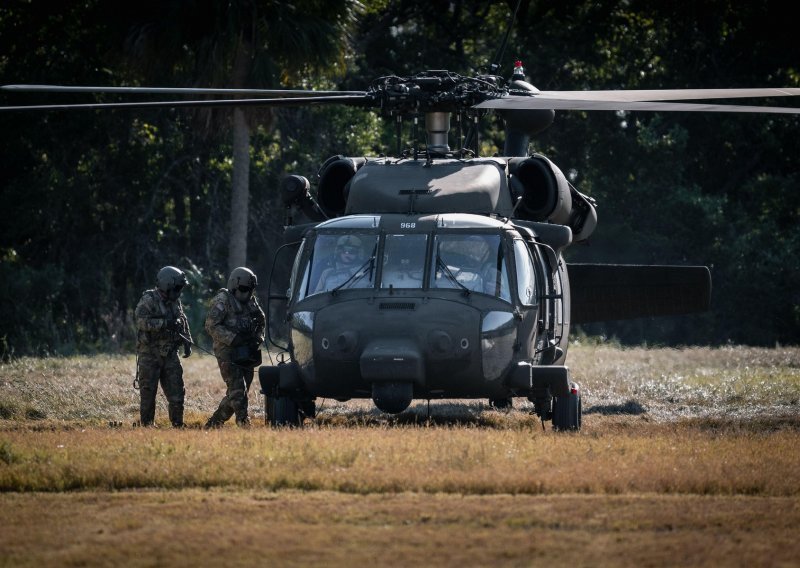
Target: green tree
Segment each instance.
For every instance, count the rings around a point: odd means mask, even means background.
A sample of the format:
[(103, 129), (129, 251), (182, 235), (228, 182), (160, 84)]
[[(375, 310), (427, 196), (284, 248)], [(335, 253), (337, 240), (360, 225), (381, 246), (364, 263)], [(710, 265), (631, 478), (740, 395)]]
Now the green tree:
[[(796, 278), (780, 266), (791, 266), (800, 253), (791, 235), (798, 218), (798, 179), (796, 168), (798, 118), (793, 116), (729, 115), (691, 113), (568, 113), (558, 113), (555, 124), (536, 141), (537, 148), (553, 158), (581, 189), (599, 199), (599, 226), (589, 245), (572, 250), (572, 259), (586, 261), (703, 264), (711, 266), (714, 288), (711, 313), (691, 318), (608, 324), (591, 328), (632, 341), (713, 342), (730, 341), (753, 343), (796, 342), (800, 331), (797, 293), (790, 291)], [(719, 0), (663, 2), (643, 0), (600, 2), (523, 2), (516, 38), (527, 52), (534, 55), (526, 67), (535, 85), (543, 89), (580, 89), (798, 86), (800, 51), (792, 42), (793, 32), (779, 2), (764, 0), (745, 4)], [(757, 318), (742, 317), (742, 304), (759, 305)], [(787, 104), (786, 99), (766, 102)]]
[[(380, 122), (373, 113), (347, 108), (306, 108), (244, 114), (251, 216), (244, 223), (230, 222), (231, 180), (246, 158), (233, 160), (233, 111), (160, 110), (0, 114), (0, 198), (4, 204), (0, 232), (0, 351), (22, 353), (116, 348), (132, 341), (129, 310), (163, 264), (177, 264), (191, 272), (190, 317), (202, 321), (203, 300), (224, 275), (232, 225), (250, 235), (251, 249), (246, 261), (262, 276), (270, 268), (271, 253), (281, 240), (282, 210), (275, 187), (288, 171), (313, 178), (322, 159), (333, 154), (362, 155), (395, 149), (391, 121)], [(794, 266), (800, 253), (797, 117), (565, 112), (530, 147), (551, 157), (579, 188), (599, 199), (599, 226), (589, 244), (571, 249), (571, 261), (709, 264), (714, 278), (713, 311), (698, 317), (602, 324), (588, 329), (630, 341), (796, 343), (800, 334), (800, 285)], [(118, 4), (96, 0), (67, 0), (45, 11), (30, 2), (9, 2), (0, 7), (0, 83), (202, 86), (303, 87), (331, 88), (340, 71), (339, 87), (361, 90), (379, 75), (445, 68), (465, 74), (484, 71), (496, 52), (514, 1), (389, 1), (314, 3), (175, 1)], [(722, 0), (696, 2), (524, 0), (499, 72), (507, 74), (514, 58), (522, 59), (532, 83), (542, 89), (798, 86), (798, 49), (793, 43), (792, 25), (775, 0), (756, 0), (745, 5)], [(487, 151), (502, 147), (502, 124), (488, 120), (481, 136)], [(52, 97), (0, 93), (7, 105), (52, 101)], [(340, 39), (358, 10), (349, 54)], [(94, 100), (115, 101), (118, 97), (97, 94)], [(62, 101), (83, 102), (82, 98), (64, 95)]]
[[(297, 2), (241, 0), (221, 3), (210, 0), (147, 2), (136, 7), (141, 19), (132, 26), (128, 39), (131, 54), (139, 58), (145, 80), (200, 86), (222, 86), (232, 88), (279, 88), (289, 83), (300, 82), (312, 72), (332, 72), (341, 64), (347, 47), (346, 36), (358, 5), (354, 0), (337, 0), (333, 2), (302, 0)], [(250, 142), (252, 125), (258, 121), (269, 131), (273, 120), (272, 112), (250, 111), (237, 107), (232, 110), (232, 163), (228, 270), (246, 264), (250, 187)], [(207, 124), (218, 124), (203, 113)]]

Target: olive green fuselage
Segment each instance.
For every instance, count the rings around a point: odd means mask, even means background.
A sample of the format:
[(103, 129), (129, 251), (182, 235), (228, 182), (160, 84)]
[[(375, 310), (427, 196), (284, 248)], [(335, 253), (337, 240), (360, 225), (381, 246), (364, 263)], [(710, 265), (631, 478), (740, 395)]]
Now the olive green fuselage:
[[(532, 394), (532, 385), (511, 384), (509, 379), (519, 363), (557, 365), (564, 359), (568, 329), (568, 303), (561, 286), (564, 270), (550, 266), (561, 258), (548, 256), (507, 221), (472, 215), (387, 215), (341, 217), (319, 225), (307, 233), (293, 272), (288, 317), (292, 360), (297, 364), (300, 386), (310, 397), (351, 398), (374, 398), (376, 386), (396, 384), (407, 385), (415, 398), (481, 398), (498, 399)], [(320, 282), (332, 271), (330, 260), (323, 270), (321, 260), (336, 242), (361, 244), (360, 265), (349, 281), (341, 277), (331, 289)], [(407, 280), (390, 278), (398, 242), (406, 246), (403, 252), (415, 266)], [(560, 347), (558, 360), (552, 356), (554, 342)]]

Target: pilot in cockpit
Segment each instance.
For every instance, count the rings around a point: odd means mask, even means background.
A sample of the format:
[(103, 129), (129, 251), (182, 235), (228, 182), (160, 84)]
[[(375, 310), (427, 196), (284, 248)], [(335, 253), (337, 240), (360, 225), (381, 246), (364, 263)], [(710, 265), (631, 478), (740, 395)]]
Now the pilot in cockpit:
[(336, 245), (330, 267), (326, 268), (321, 275), (315, 292), (331, 290), (344, 283), (351, 278), (362, 262), (362, 241), (357, 236), (351, 235), (343, 235), (337, 239)]

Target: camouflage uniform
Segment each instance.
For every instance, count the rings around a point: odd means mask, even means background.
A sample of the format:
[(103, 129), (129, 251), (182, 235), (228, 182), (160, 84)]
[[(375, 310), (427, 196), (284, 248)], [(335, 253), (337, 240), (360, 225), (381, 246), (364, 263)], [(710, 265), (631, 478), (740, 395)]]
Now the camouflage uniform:
[(142, 426), (151, 426), (154, 422), (157, 390), (159, 382), (168, 401), (169, 418), (172, 425), (178, 427), (183, 426), (184, 399), (185, 393), (182, 367), (176, 351), (183, 345), (185, 357), (190, 351), (190, 344), (180, 337), (176, 331), (167, 328), (172, 322), (176, 322), (177, 328), (188, 340), (192, 340), (187, 320), (179, 298), (174, 301), (165, 300), (157, 289), (145, 291), (135, 310), (136, 323), (138, 332), (137, 351), (138, 375), (140, 386), (140, 417)]
[(249, 423), (247, 393), (254, 376), (254, 367), (237, 365), (232, 362), (233, 348), (239, 344), (259, 345), (264, 339), (265, 315), (254, 294), (245, 302), (240, 302), (228, 289), (221, 289), (211, 302), (211, 307), (205, 322), (205, 329), (212, 338), (214, 354), (217, 358), (221, 374), (227, 388), (225, 396), (220, 403), (218, 408), (206, 424), (207, 427), (219, 427), (235, 413), (237, 425), (245, 425)]

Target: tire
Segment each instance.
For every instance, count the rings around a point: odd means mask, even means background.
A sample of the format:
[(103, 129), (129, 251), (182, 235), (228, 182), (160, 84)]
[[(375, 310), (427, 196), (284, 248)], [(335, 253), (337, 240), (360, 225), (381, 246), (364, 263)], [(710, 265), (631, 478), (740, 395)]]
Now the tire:
[(283, 426), (298, 427), (302, 425), (302, 420), (297, 402), (288, 397), (267, 397), (267, 418), (271, 426)]
[(555, 397), (553, 400), (553, 415), (552, 420), (554, 430), (561, 431), (580, 431), (582, 418), (582, 405), (580, 389), (576, 383), (572, 382), (570, 385), (570, 393), (564, 397)]

